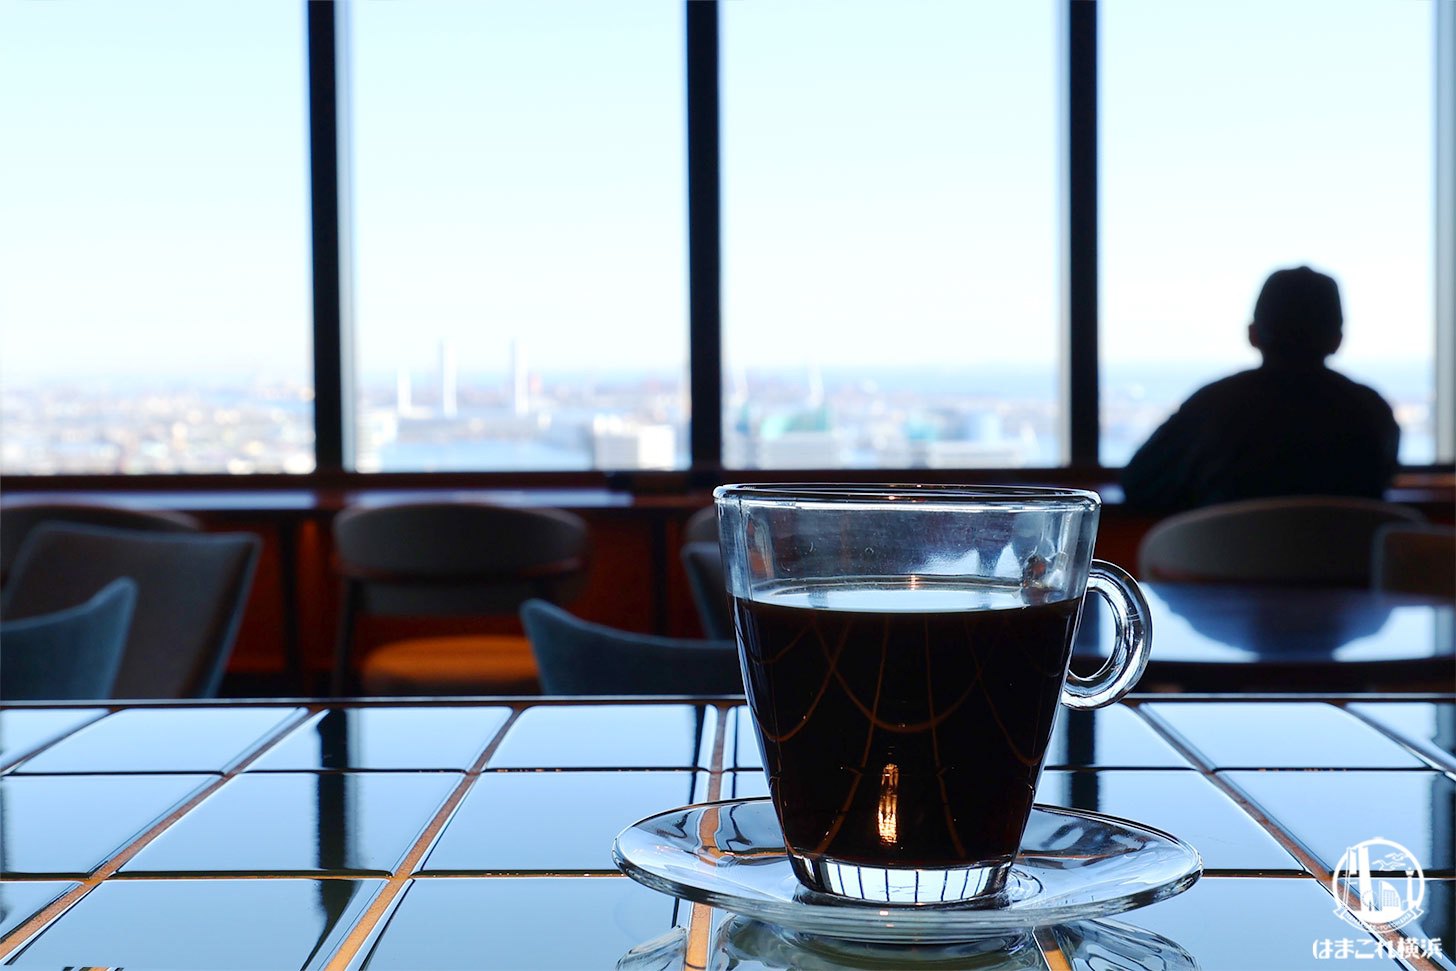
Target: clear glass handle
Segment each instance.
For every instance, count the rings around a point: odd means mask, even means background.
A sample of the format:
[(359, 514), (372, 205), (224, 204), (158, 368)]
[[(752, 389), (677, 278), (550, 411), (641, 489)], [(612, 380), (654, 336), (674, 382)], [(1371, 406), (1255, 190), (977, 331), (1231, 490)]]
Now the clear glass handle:
[(1106, 561), (1092, 560), (1089, 571), (1087, 593), (1097, 593), (1106, 601), (1113, 615), (1115, 636), (1111, 655), (1103, 666), (1091, 677), (1083, 677), (1069, 671), (1061, 697), (1062, 703), (1074, 709), (1091, 709), (1107, 706), (1122, 698), (1140, 679), (1149, 658), (1152, 634), (1151, 615), (1146, 601), (1133, 577), (1120, 567)]

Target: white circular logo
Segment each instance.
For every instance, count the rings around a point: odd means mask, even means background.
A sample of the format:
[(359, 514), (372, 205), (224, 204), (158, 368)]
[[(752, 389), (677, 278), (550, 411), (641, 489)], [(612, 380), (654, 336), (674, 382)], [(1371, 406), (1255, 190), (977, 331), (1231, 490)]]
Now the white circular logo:
[(1382, 927), (1399, 928), (1420, 916), (1425, 890), (1425, 878), (1421, 867), (1414, 854), (1398, 843), (1378, 837), (1350, 846), (1339, 860), (1332, 877), (1331, 888), (1338, 904), (1335, 913), (1348, 923), (1365, 928)]

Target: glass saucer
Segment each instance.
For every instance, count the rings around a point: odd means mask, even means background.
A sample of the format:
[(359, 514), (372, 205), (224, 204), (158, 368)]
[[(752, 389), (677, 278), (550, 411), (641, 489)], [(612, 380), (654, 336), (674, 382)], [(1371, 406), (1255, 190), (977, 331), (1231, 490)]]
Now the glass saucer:
[(762, 797), (686, 806), (643, 819), (618, 834), (612, 853), (617, 864), (627, 875), (653, 889), (799, 932), (847, 940), (894, 943), (954, 943), (1006, 936), (1032, 928), (1120, 913), (1176, 895), (1191, 886), (1202, 872), (1198, 852), (1177, 838), (1134, 822), (1094, 813), (1041, 806), (1034, 807), (1007, 888), (1007, 904), (992, 908), (947, 904), (886, 905), (844, 900), (809, 891), (796, 880), (785, 853), (781, 831), (769, 800)]
[[(1048, 967), (1088, 969), (1137, 969), (1141, 971), (1198, 971), (1198, 962), (1177, 943), (1140, 927), (1109, 920), (1079, 921), (1025, 932), (1015, 945), (992, 952), (971, 944), (883, 944), (809, 937), (742, 916), (732, 916), (718, 922), (708, 947), (708, 971), (903, 971), (910, 968), (938, 971), (1047, 971)], [(680, 971), (688, 958), (688, 935), (685, 927), (680, 927), (631, 949), (618, 962), (616, 971)], [(1042, 954), (1056, 951), (1057, 961), (1048, 961)]]

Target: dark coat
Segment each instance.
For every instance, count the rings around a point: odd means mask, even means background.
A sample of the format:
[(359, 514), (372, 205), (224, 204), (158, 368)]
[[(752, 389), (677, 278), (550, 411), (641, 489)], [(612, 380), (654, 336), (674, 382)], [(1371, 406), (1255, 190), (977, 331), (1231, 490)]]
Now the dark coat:
[(1228, 501), (1284, 495), (1338, 495), (1380, 498), (1396, 472), (1399, 430), (1390, 407), (1377, 392), (1319, 364), (1267, 364), (1217, 381), (1195, 392), (1139, 449), (1124, 470), (1122, 481), (1128, 505), (1155, 511), (1174, 511)]

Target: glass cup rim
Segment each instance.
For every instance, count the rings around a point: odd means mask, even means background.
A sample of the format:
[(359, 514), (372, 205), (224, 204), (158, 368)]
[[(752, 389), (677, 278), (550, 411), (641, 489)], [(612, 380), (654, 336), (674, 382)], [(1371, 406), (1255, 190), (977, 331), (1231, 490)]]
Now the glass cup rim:
[(1017, 485), (818, 481), (814, 482), (789, 482), (735, 483), (718, 486), (713, 492), (714, 501), (735, 500), (766, 504), (879, 506), (884, 508), (905, 507), (985, 508), (1007, 510), (1030, 507), (1041, 511), (1078, 509), (1090, 511), (1100, 509), (1100, 495), (1091, 491), (1065, 487)]

